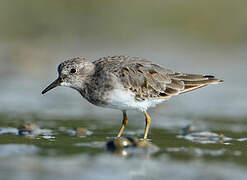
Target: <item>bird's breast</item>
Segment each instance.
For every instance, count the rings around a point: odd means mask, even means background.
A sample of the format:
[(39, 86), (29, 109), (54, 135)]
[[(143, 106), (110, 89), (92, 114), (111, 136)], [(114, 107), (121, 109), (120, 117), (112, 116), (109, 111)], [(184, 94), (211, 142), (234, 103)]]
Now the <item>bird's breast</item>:
[(167, 99), (158, 98), (160, 99), (154, 98), (150, 98), (143, 100), (138, 100), (135, 98), (135, 94), (132, 91), (124, 89), (115, 89), (110, 92), (108, 97), (107, 98), (107, 103), (105, 107), (122, 110), (133, 110), (131, 109), (137, 110), (144, 111), (151, 107), (152, 107), (166, 100)]

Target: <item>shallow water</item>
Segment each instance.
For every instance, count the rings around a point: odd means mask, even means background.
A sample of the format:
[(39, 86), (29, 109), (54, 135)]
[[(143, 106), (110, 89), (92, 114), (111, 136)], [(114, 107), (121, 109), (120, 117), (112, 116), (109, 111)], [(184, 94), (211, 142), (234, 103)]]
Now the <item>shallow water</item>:
[[(95, 107), (84, 100), (76, 91), (66, 88), (58, 88), (42, 97), (41, 90), (56, 77), (56, 65), (47, 67), (50, 73), (43, 72), (36, 77), (31, 74), (22, 76), (10, 76), (0, 79), (0, 120), (0, 179), (16, 179), (20, 180), (37, 179), (100, 179), (197, 179), (246, 179), (247, 145), (246, 87), (244, 74), (246, 65), (244, 58), (240, 58), (236, 63), (230, 63), (221, 69), (221, 61), (216, 61), (222, 56), (215, 56), (215, 62), (199, 65), (203, 60), (195, 64), (195, 59), (201, 58), (183, 54), (172, 58), (173, 62), (163, 62), (163, 57), (169, 59), (168, 55), (152, 56), (149, 51), (148, 56), (157, 57), (157, 62), (184, 72), (210, 72), (225, 80), (223, 84), (206, 87), (196, 91), (175, 97), (149, 111), (152, 118), (151, 129), (149, 138), (151, 143), (159, 148), (159, 152), (151, 153), (139, 153), (126, 157), (120, 156), (116, 153), (110, 153), (105, 148), (105, 143), (112, 139), (120, 128), (122, 115), (119, 111)], [(142, 138), (144, 129), (144, 118), (142, 113), (128, 111), (129, 123), (123, 136)], [(28, 122), (35, 122), (40, 128), (35, 135), (19, 136), (17, 127)], [(74, 129), (79, 127), (87, 128), (90, 132), (84, 137), (75, 136)], [(184, 130), (189, 125), (193, 126), (186, 134)], [(236, 73), (232, 73), (233, 68), (237, 69)], [(181, 58), (186, 60), (181, 64)]]
[[(78, 118), (65, 119), (55, 118), (43, 118), (33, 115), (29, 115), (28, 119), (24, 116), (12, 117), (2, 114), (0, 124), (0, 172), (1, 179), (35, 179), (52, 179), (56, 178), (65, 179), (69, 178), (80, 179), (113, 179), (117, 178), (124, 179), (128, 178), (137, 179), (158, 179), (162, 178), (177, 179), (215, 179), (246, 179), (247, 174), (245, 170), (247, 161), (247, 132), (244, 117), (239, 120), (221, 117), (205, 117), (197, 118), (197, 123), (193, 124), (189, 131), (184, 132), (176, 121), (171, 125), (166, 128), (153, 125), (150, 134), (150, 143), (159, 147), (159, 151), (155, 153), (151, 154), (134, 155), (129, 157), (124, 157), (108, 152), (105, 148), (105, 143), (115, 136), (120, 125), (102, 122), (100, 119), (91, 119), (82, 116)], [(33, 122), (40, 126), (39, 132), (34, 136), (19, 136), (16, 127), (25, 122)], [(124, 136), (138, 137), (142, 137), (142, 124), (137, 122), (127, 127)], [(90, 133), (83, 137), (76, 136), (74, 129), (78, 127), (87, 127)], [(241, 130), (230, 130), (233, 125), (235, 129)], [(117, 121), (112, 118), (107, 121)], [(206, 122), (208, 126), (202, 125)], [(223, 125), (224, 129), (219, 128)]]

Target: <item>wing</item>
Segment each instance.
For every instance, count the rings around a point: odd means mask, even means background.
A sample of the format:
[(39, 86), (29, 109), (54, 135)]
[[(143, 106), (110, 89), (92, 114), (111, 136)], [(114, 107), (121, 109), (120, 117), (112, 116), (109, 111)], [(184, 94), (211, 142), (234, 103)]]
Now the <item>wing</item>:
[(133, 61), (128, 61), (124, 64), (122, 66), (119, 76), (125, 88), (130, 90), (135, 93), (137, 100), (144, 100), (148, 98), (168, 98), (174, 95), (179, 95), (177, 94), (183, 93), (211, 84), (221, 82), (221, 80), (215, 78), (214, 76), (208, 75), (186, 74), (174, 72), (172, 70), (166, 69), (160, 66), (149, 61), (143, 60), (131, 60)]

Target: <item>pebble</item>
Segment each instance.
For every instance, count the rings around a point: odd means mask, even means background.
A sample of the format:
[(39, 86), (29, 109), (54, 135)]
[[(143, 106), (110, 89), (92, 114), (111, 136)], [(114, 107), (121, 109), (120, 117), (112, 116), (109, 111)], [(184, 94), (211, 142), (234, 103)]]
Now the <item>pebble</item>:
[(122, 138), (117, 138), (110, 140), (106, 143), (106, 149), (111, 152), (122, 156), (138, 155), (139, 154), (143, 155), (144, 154), (152, 154), (159, 151), (159, 149), (157, 146), (146, 140), (140, 140), (136, 138), (130, 137), (124, 137)]

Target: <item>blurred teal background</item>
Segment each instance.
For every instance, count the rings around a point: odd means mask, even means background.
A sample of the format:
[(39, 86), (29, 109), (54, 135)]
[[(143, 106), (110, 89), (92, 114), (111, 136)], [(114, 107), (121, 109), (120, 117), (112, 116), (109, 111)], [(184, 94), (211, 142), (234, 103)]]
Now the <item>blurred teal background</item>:
[[(24, 140), (12, 135), (0, 137), (0, 172), (7, 177), (12, 173), (11, 179), (26, 179), (38, 178), (53, 179), (57, 176), (61, 179), (74, 178), (100, 179), (102, 174), (109, 179), (116, 179), (120, 173), (123, 180), (131, 177), (138, 179), (148, 177), (155, 173), (154, 179), (199, 179), (246, 179), (245, 165), (247, 161), (246, 150), (246, 142), (234, 142), (229, 146), (222, 144), (204, 145), (177, 139), (176, 132), (190, 123), (197, 123), (202, 129), (221, 133), (234, 138), (246, 138), (247, 104), (246, 82), (247, 52), (247, 1), (239, 0), (158, 0), (154, 1), (146, 0), (127, 0), (123, 1), (109, 0), (49, 0), (0, 0), (0, 126), (16, 126), (22, 122), (31, 121), (38, 122), (45, 127), (52, 127), (55, 131), (55, 144), (45, 142)], [(149, 114), (153, 117), (151, 137), (162, 150), (156, 158), (123, 161), (101, 151), (98, 156), (89, 154), (93, 151), (89, 147), (80, 149), (71, 143), (76, 138), (59, 135), (59, 126), (71, 127), (80, 124), (87, 126), (94, 132), (91, 139), (76, 139), (78, 141), (105, 141), (116, 134), (115, 130), (121, 124), (120, 112), (113, 110), (96, 107), (83, 100), (77, 92), (71, 89), (63, 88), (58, 88), (43, 96), (40, 91), (58, 76), (56, 71), (58, 63), (70, 57), (81, 56), (93, 60), (106, 56), (125, 55), (142, 57), (179, 72), (192, 73), (211, 74), (224, 80), (223, 84), (209, 86), (190, 93), (175, 97), (151, 110)], [(21, 149), (25, 155), (21, 156), (4, 155), (3, 145), (16, 143), (23, 144), (34, 144), (42, 153), (29, 156), (29, 150)], [(139, 135), (144, 122), (140, 112), (130, 112), (130, 119), (129, 127), (134, 129), (132, 133)], [(174, 146), (178, 147), (177, 154), (168, 150)], [(68, 150), (74, 157), (66, 156)], [(196, 147), (196, 153), (189, 151)], [(137, 168), (137, 164), (142, 164), (141, 169)], [(23, 168), (18, 165), (24, 163)], [(223, 154), (217, 155), (218, 151)], [(68, 164), (72, 167), (67, 168)], [(62, 148), (59, 143), (63, 144)]]

